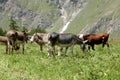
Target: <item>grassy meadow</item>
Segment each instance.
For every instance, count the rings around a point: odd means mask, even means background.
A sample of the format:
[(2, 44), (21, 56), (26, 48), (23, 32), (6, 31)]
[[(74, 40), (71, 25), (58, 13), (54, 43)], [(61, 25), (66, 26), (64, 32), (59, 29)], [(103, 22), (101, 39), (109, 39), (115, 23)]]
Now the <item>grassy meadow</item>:
[(0, 79), (3, 80), (119, 80), (120, 78), (120, 42), (116, 42), (111, 41), (113, 42), (109, 42), (111, 47), (107, 48), (108, 47), (102, 48), (101, 45), (97, 46), (95, 46), (96, 51), (91, 51), (83, 53), (79, 48), (79, 46), (75, 46), (74, 49), (74, 54), (71, 54), (69, 49), (66, 57), (60, 56), (56, 56), (55, 58), (51, 57), (48, 58), (46, 49), (45, 47), (43, 52), (40, 52), (39, 50), (39, 46), (36, 44), (26, 44), (25, 49), (25, 54), (21, 54), (21, 50), (20, 50), (9, 55), (10, 54), (5, 54), (5, 47), (4, 45), (0, 45)]

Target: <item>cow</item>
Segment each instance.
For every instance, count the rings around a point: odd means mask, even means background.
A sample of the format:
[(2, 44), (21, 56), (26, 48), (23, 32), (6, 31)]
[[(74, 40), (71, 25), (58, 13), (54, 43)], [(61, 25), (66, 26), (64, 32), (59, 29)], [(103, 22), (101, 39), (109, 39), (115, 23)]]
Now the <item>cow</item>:
[(102, 46), (103, 48), (106, 44), (108, 48), (109, 46), (108, 42), (109, 34), (110, 33), (99, 33), (97, 34), (79, 34), (78, 36), (80, 39), (87, 40), (87, 43), (85, 44), (88, 44), (88, 49), (89, 51), (91, 46), (93, 51), (94, 49), (95, 51), (94, 46), (95, 45), (102, 44)]
[(30, 40), (31, 44), (32, 42), (36, 42), (40, 47), (40, 51), (43, 51), (43, 45), (46, 45), (48, 48), (48, 44), (49, 40), (48, 42), (49, 34), (50, 33), (34, 33)]
[(71, 53), (73, 54), (73, 49), (74, 45), (76, 44), (80, 45), (81, 48), (84, 52), (85, 46), (85, 42), (87, 41), (84, 41), (78, 37), (78, 36), (71, 33), (60, 33), (52, 32), (49, 37), (50, 44), (51, 48), (49, 50), (52, 52), (47, 55), (51, 55), (51, 53), (54, 57), (55, 50), (54, 52), (55, 45), (59, 46), (61, 49), (59, 53), (58, 54), (59, 57), (61, 54), (62, 48), (66, 47), (64, 48), (66, 48), (65, 52), (65, 56), (68, 48), (69, 47), (71, 47), (71, 51), (72, 51)]
[[(3, 43), (6, 47), (6, 55), (8, 52), (8, 41), (7, 43), (8, 38), (5, 36), (0, 36), (0, 43)], [(18, 50), (19, 48), (20, 47), (16, 44), (15, 43), (14, 50)], [(11, 43), (10, 41), (10, 45), (13, 45)]]
[(0, 43), (4, 43), (6, 47), (6, 55), (8, 51), (7, 39), (8, 38), (4, 36), (0, 36)]
[(28, 37), (28, 33), (25, 31), (21, 31), (13, 30), (9, 30), (6, 34), (6, 35), (8, 39), (7, 43), (8, 41), (8, 45), (9, 49), (8, 47), (9, 51), (10, 54), (10, 42), (12, 45), (12, 52), (14, 48), (17, 43), (20, 42), (22, 43), (22, 52), (24, 55), (24, 46), (26, 42), (27, 44)]

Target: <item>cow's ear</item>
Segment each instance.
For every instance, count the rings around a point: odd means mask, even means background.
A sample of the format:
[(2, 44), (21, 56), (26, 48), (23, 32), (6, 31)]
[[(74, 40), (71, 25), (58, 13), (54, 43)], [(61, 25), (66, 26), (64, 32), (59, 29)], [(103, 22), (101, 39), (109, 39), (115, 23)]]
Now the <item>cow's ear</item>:
[(25, 36), (26, 34), (28, 33), (24, 30), (22, 31)]
[(22, 32), (25, 33), (26, 33), (24, 29)]
[(81, 35), (79, 34), (75, 35), (78, 37)]

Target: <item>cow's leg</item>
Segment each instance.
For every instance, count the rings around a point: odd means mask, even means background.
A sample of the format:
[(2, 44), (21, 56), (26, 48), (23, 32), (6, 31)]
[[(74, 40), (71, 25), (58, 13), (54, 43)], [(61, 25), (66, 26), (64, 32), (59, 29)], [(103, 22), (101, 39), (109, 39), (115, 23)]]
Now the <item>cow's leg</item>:
[(71, 52), (73, 56), (73, 49), (74, 45), (71, 46)]
[(13, 55), (13, 51), (15, 50), (16, 45), (16, 41), (14, 40), (10, 41), (12, 42), (12, 53)]
[(24, 54), (24, 41), (22, 44), (22, 54)]
[(91, 46), (89, 45), (88, 45), (88, 49), (89, 51)]
[(40, 51), (43, 51), (43, 46), (44, 45), (40, 44)]
[(52, 54), (54, 58), (55, 56), (55, 45), (51, 44), (48, 40), (48, 43), (46, 45), (48, 53), (48, 57), (52, 56), (50, 55)]
[(52, 46), (50, 54), (54, 57), (55, 57), (55, 46)]
[(107, 47), (109, 47), (109, 43), (106, 43)]
[(52, 54), (54, 58), (55, 56), (55, 46), (51, 47), (53, 48)]
[(8, 54), (10, 54), (10, 41), (8, 41)]
[(8, 52), (7, 52), (9, 55), (10, 51), (9, 53), (10, 49), (10, 44), (8, 40), (7, 43)]
[(65, 55), (66, 55), (68, 47), (66, 47), (65, 50)]
[(82, 50), (84, 52), (86, 48), (86, 44), (81, 44), (80, 47)]
[(59, 47), (58, 52), (58, 56), (61, 56), (63, 48), (61, 47)]
[(8, 44), (6, 42), (6, 55), (8, 52)]
[(47, 46), (48, 55), (46, 56), (50, 57), (52, 54), (54, 58), (55, 56), (54, 54), (55, 46), (51, 46), (49, 47)]
[(94, 48), (94, 44), (91, 45), (92, 49), (92, 50), (96, 50)]
[(14, 42), (12, 42), (12, 52), (13, 54), (14, 46)]
[(103, 49), (106, 43), (102, 43), (102, 44)]
[(109, 47), (109, 44), (107, 43), (103, 43), (102, 46), (103, 48), (106, 44), (107, 47)]
[(51, 47), (49, 43), (46, 44), (48, 54), (46, 55), (49, 57), (51, 53)]

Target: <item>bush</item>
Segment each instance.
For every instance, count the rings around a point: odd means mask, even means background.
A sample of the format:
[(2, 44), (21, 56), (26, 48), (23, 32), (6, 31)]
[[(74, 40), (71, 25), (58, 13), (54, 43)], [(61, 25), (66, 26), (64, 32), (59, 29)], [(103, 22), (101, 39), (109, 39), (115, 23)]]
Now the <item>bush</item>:
[(18, 26), (16, 21), (12, 18), (10, 20), (10, 26), (9, 24), (10, 29), (17, 30), (19, 30), (19, 26)]
[(0, 36), (4, 36), (6, 34), (6, 30), (5, 32), (1, 27), (0, 30)]

